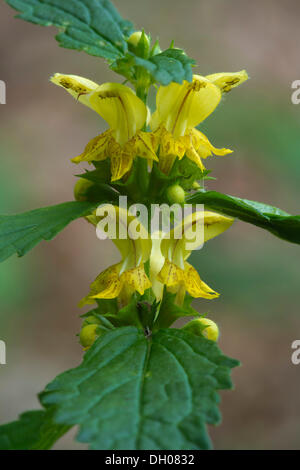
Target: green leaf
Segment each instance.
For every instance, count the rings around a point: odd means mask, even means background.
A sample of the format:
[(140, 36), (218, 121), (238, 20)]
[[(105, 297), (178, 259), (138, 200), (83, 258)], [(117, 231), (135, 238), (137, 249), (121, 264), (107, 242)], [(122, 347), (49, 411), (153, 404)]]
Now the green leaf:
[(109, 0), (70, 0), (66, 1), (60, 0), (5, 0), (11, 7), (20, 12), (18, 17), (24, 20), (37, 24), (45, 26), (55, 26), (61, 29), (56, 38), (62, 47), (71, 49), (82, 50), (91, 55), (105, 58), (110, 60), (114, 60), (122, 56), (127, 50), (127, 44), (124, 38), (124, 35), (128, 36), (132, 30), (132, 25), (129, 21), (124, 21)]
[(186, 53), (181, 49), (174, 48), (172, 49), (168, 49), (147, 59), (141, 58), (134, 54), (129, 52), (122, 58), (115, 61), (111, 67), (115, 72), (123, 75), (134, 82), (140, 74), (142, 67), (147, 72), (150, 83), (158, 83), (165, 86), (172, 82), (182, 83), (183, 80), (192, 81), (192, 67), (195, 63), (195, 61), (186, 55)]
[(192, 67), (195, 63), (194, 59), (191, 59), (182, 49), (172, 48), (164, 51), (159, 54), (153, 56), (147, 60), (135, 56), (135, 64), (142, 66), (149, 71), (155, 81), (165, 86), (172, 82), (182, 83), (185, 79), (191, 83), (193, 74), (192, 71)]
[(99, 204), (99, 202), (81, 202), (73, 201), (42, 208), (15, 215), (4, 215), (0, 216), (0, 263), (15, 253), (19, 256), (23, 256), (37, 244), (43, 240), (51, 240), (72, 221), (76, 219), (90, 214)]
[(35, 411), (28, 411), (19, 416), (19, 420), (0, 426), (0, 450), (41, 450), (50, 449), (57, 440), (70, 429), (69, 426), (59, 425), (52, 422), (52, 410), (47, 411), (41, 410), (37, 410)]
[(55, 406), (54, 420), (59, 424), (70, 425), (80, 424), (78, 440), (90, 444), (92, 449), (115, 450), (134, 450), (144, 449), (155, 450), (206, 449), (212, 447), (206, 431), (206, 424), (216, 424), (220, 422), (218, 390), (231, 388), (230, 369), (238, 365), (237, 361), (228, 358), (221, 353), (216, 343), (190, 333), (174, 329), (166, 329), (147, 337), (135, 327), (123, 327), (108, 332), (98, 339), (86, 354), (81, 365), (58, 376), (39, 397), (44, 406)]
[(300, 215), (293, 216), (278, 208), (265, 204), (224, 194), (214, 191), (202, 192), (199, 191), (188, 198), (187, 202), (192, 203), (205, 204), (207, 208), (221, 212), (226, 215), (238, 218), (243, 221), (250, 223), (269, 231), (274, 235), (280, 238), (293, 243), (300, 244)]
[[(17, 17), (33, 23), (45, 26), (57, 26), (60, 30), (56, 38), (61, 46), (69, 49), (82, 50), (91, 55), (104, 58), (108, 60), (113, 70), (134, 82), (136, 81), (142, 68), (150, 81), (166, 85), (173, 81), (180, 83), (184, 80), (192, 81), (192, 66), (196, 62), (186, 55), (182, 49), (172, 47), (162, 52), (156, 45), (151, 52), (152, 56), (148, 58), (139, 57), (141, 50), (137, 49), (136, 54), (128, 51), (127, 39), (133, 31), (132, 23), (123, 19), (109, 0), (69, 0), (65, 3), (61, 0), (5, 0), (11, 7), (20, 12)], [(143, 54), (149, 51), (142, 50)]]

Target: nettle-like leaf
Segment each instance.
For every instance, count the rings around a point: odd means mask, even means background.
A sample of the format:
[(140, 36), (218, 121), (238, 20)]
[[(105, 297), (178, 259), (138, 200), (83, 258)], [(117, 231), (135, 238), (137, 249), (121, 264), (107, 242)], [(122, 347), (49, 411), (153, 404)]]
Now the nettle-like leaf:
[(143, 67), (149, 72), (153, 78), (153, 80), (165, 86), (172, 82), (182, 83), (183, 80), (192, 81), (192, 65), (195, 65), (195, 61), (187, 55), (182, 49), (176, 48), (171, 48), (153, 56), (146, 60), (138, 57), (134, 57), (135, 64)]
[(79, 442), (89, 443), (92, 449), (117, 450), (149, 449), (153, 450), (208, 449), (211, 445), (206, 429), (206, 424), (217, 424), (220, 420), (218, 390), (231, 388), (230, 370), (239, 363), (223, 355), (215, 343), (205, 338), (181, 330), (171, 329), (163, 329), (149, 337), (144, 336), (143, 331), (131, 326), (114, 329), (100, 337), (86, 354), (81, 365), (60, 375), (46, 387), (40, 398), (43, 405), (54, 409), (54, 421), (58, 424), (70, 426), (79, 424), (80, 429), (78, 437)]
[(52, 410), (37, 410), (26, 412), (19, 416), (19, 420), (0, 426), (0, 450), (43, 450), (50, 449), (59, 438), (69, 430), (69, 426), (67, 426), (56, 424), (52, 421)]
[(140, 69), (142, 68), (147, 72), (150, 83), (158, 83), (165, 86), (173, 81), (181, 84), (183, 80), (192, 81), (192, 66), (196, 62), (181, 49), (177, 48), (171, 48), (161, 52), (160, 52), (146, 59), (129, 52), (124, 57), (117, 60), (113, 63), (111, 67), (115, 72), (125, 76), (128, 80), (135, 81), (140, 73)]
[(300, 244), (300, 215), (293, 216), (278, 208), (265, 204), (224, 194), (214, 191), (199, 191), (188, 198), (187, 202), (192, 203), (205, 204), (207, 208), (221, 212), (226, 215), (238, 218), (243, 221), (250, 223), (269, 231), (274, 235), (287, 241)]
[(134, 30), (132, 23), (123, 19), (109, 0), (5, 0), (11, 7), (20, 12), (17, 17), (33, 23), (45, 26), (56, 26), (61, 30), (56, 37), (61, 47), (83, 51), (91, 55), (107, 59), (113, 70), (129, 79), (133, 80), (138, 69), (144, 68), (149, 75), (150, 81), (166, 85), (173, 81), (180, 83), (184, 80), (192, 81), (192, 66), (196, 62), (186, 55), (183, 50), (172, 47), (162, 52), (158, 48), (153, 48), (152, 56), (146, 59), (128, 51), (127, 39)]
[(4, 215), (0, 216), (0, 263), (15, 253), (19, 256), (23, 256), (37, 244), (43, 240), (51, 240), (72, 221), (76, 219), (90, 214), (99, 204), (99, 202), (84, 202), (73, 201), (42, 208), (15, 215)]
[(123, 36), (129, 36), (133, 29), (132, 24), (128, 21), (123, 20), (109, 0), (5, 0), (9, 5), (21, 13), (17, 16), (20, 18), (30, 22), (45, 26), (57, 26), (62, 31), (55, 37), (62, 47), (79, 50), (82, 50), (91, 55), (101, 57), (112, 61), (122, 56), (127, 50), (127, 44)]

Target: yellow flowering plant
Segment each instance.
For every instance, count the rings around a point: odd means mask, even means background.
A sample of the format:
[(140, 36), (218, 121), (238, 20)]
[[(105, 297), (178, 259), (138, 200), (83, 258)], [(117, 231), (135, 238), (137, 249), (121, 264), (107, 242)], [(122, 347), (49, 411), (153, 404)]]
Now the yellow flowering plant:
[[(173, 44), (164, 51), (143, 31), (135, 31), (133, 24), (123, 19), (109, 0), (46, 0), (6, 0), (24, 20), (47, 26), (52, 25), (60, 29), (57, 39), (62, 47), (78, 50), (107, 60), (109, 68), (124, 78), (124, 82), (97, 83), (87, 78), (67, 73), (56, 73), (50, 77), (51, 83), (67, 91), (74, 99), (97, 113), (107, 126), (106, 130), (90, 140), (72, 159), (73, 164), (89, 166), (74, 184), (74, 201), (15, 215), (0, 217), (0, 261), (16, 253), (21, 257), (42, 240), (49, 240), (75, 219), (84, 218), (87, 229), (95, 230), (98, 238), (110, 238), (120, 252), (120, 260), (102, 271), (91, 284), (79, 306), (88, 310), (82, 315), (82, 326), (77, 336), (84, 354), (83, 362), (76, 368), (61, 374), (51, 382), (39, 396), (42, 409), (22, 414), (18, 421), (0, 426), (0, 449), (48, 449), (73, 426), (79, 426), (78, 441), (89, 444), (91, 449), (114, 450), (187, 450), (208, 449), (212, 446), (206, 427), (220, 423), (218, 390), (232, 388), (230, 372), (239, 362), (223, 355), (217, 343), (219, 335), (218, 325), (204, 314), (203, 300), (212, 301), (220, 296), (213, 279), (206, 280), (205, 272), (199, 274), (193, 264), (192, 251), (205, 247), (207, 242), (230, 228), (236, 218), (260, 227), (287, 241), (300, 244), (300, 218), (270, 206), (204, 189), (210, 177), (207, 163), (212, 156), (227, 157), (232, 151), (226, 148), (216, 148), (201, 130), (202, 122), (216, 110), (224, 95), (249, 79), (246, 70), (205, 75), (196, 68), (196, 62)], [(155, 104), (149, 105), (148, 96), (150, 89), (156, 90)], [(195, 309), (191, 304), (194, 298), (199, 299)], [(160, 214), (154, 225), (157, 208)]]

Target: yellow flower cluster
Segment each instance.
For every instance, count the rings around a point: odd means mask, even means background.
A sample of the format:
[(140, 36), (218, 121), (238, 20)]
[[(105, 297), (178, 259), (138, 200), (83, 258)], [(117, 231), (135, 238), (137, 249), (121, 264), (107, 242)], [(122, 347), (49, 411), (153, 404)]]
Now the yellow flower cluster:
[[(223, 95), (249, 78), (244, 70), (236, 73), (222, 73), (205, 76), (194, 75), (192, 82), (174, 83), (158, 88), (156, 99), (156, 109), (152, 115), (142, 100), (127, 86), (114, 83), (107, 83), (100, 85), (90, 80), (74, 75), (55, 74), (51, 79), (53, 83), (65, 89), (78, 101), (96, 111), (108, 124), (109, 128), (89, 142), (82, 154), (72, 159), (74, 163), (86, 162), (90, 163), (110, 159), (111, 177), (112, 182), (120, 179), (130, 172), (135, 158), (145, 158), (150, 165), (157, 160), (159, 169), (168, 176), (176, 159), (181, 159), (185, 156), (191, 160), (203, 171), (204, 167), (203, 160), (212, 155), (226, 155), (232, 151), (225, 148), (219, 149), (214, 147), (205, 135), (196, 128), (201, 123), (212, 113), (220, 102)], [(146, 290), (151, 288), (158, 301), (162, 299), (164, 289), (176, 294), (176, 303), (182, 304), (187, 291), (192, 297), (211, 299), (219, 295), (205, 283), (201, 279), (198, 273), (187, 261), (191, 253), (189, 246), (191, 232), (196, 222), (201, 220), (204, 228), (204, 243), (229, 228), (234, 220), (216, 213), (206, 211), (193, 213), (177, 227), (160, 237), (153, 238), (138, 220), (134, 220), (144, 235), (137, 239), (133, 239), (128, 232), (126, 238), (119, 238), (117, 234), (113, 239), (121, 254), (121, 261), (102, 272), (91, 285), (90, 293), (80, 301), (80, 306), (95, 303), (96, 299), (118, 299), (120, 305), (127, 304), (134, 292), (143, 295)], [(125, 227), (135, 218), (122, 208), (115, 208), (114, 216), (117, 226), (126, 221)], [(97, 216), (91, 215), (88, 220), (97, 225)], [(179, 239), (175, 234), (178, 230), (183, 234)]]
[[(151, 116), (149, 110), (140, 98), (127, 86), (115, 83), (107, 83), (100, 85), (90, 80), (74, 75), (55, 74), (51, 79), (53, 83), (64, 88), (77, 100), (97, 112), (109, 124), (109, 129), (90, 141), (81, 155), (72, 159), (74, 163), (99, 161), (110, 158), (111, 162), (111, 181), (117, 181), (129, 172), (136, 157), (145, 158), (150, 162), (159, 161), (159, 169), (168, 175), (176, 158), (182, 159), (185, 155), (196, 164), (202, 171), (204, 167), (202, 160), (212, 155), (225, 155), (232, 152), (227, 148), (218, 149), (213, 146), (205, 135), (195, 128), (211, 114), (220, 102), (222, 95), (245, 81), (248, 77), (245, 71), (235, 73), (222, 73), (205, 76), (194, 75), (191, 83), (186, 81), (181, 84), (173, 83), (159, 88), (156, 99), (156, 110)], [(145, 131), (148, 124), (150, 125), (151, 132)]]
[[(155, 296), (158, 301), (162, 299), (164, 286), (171, 292), (177, 294), (176, 298), (177, 304), (182, 304), (186, 291), (193, 297), (211, 299), (219, 295), (202, 281), (196, 270), (186, 261), (192, 252), (190, 247), (195, 224), (199, 221), (203, 226), (203, 241), (205, 242), (227, 230), (233, 222), (231, 218), (209, 211), (198, 211), (189, 215), (179, 224), (169, 232), (160, 237), (150, 235), (137, 218), (131, 215), (123, 208), (116, 207), (109, 205), (102, 207), (103, 212), (107, 213), (106, 220), (111, 216), (116, 224), (116, 235), (113, 241), (121, 253), (122, 261), (108, 268), (99, 275), (91, 285), (90, 293), (82, 299), (79, 305), (92, 304), (98, 299), (109, 299), (118, 298), (120, 305), (126, 305), (135, 291), (142, 295), (151, 287)], [(134, 239), (128, 228), (133, 221), (140, 238)], [(118, 238), (120, 224), (126, 227), (127, 233), (126, 237)], [(90, 219), (96, 226), (98, 220), (96, 216)], [(145, 262), (149, 265), (148, 276), (145, 271)], [(180, 231), (181, 237), (177, 238)]]

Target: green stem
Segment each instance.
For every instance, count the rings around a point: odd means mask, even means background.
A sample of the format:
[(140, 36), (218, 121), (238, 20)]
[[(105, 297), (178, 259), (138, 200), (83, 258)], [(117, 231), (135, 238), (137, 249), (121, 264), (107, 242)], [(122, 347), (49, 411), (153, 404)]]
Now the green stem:
[(143, 101), (145, 105), (147, 105), (148, 91), (144, 86), (138, 83), (136, 87), (136, 95)]
[(148, 74), (145, 75), (145, 70), (144, 72), (143, 68), (138, 68), (136, 74), (136, 81), (135, 86), (136, 94), (144, 103), (147, 107), (147, 101), (149, 89), (149, 84)]
[[(140, 158), (138, 164), (138, 174), (140, 183), (139, 185), (141, 190), (145, 196), (148, 191), (150, 176), (148, 171), (148, 167), (147, 160)], [(140, 80), (137, 80), (136, 89), (136, 94), (143, 102), (147, 107), (147, 102), (149, 87), (145, 87), (145, 82), (143, 79), (143, 75), (141, 75)], [(147, 129), (147, 122), (141, 130), (145, 132)]]

